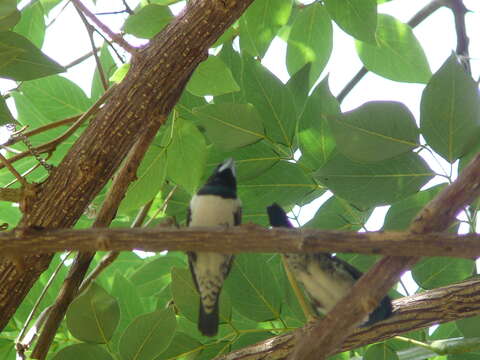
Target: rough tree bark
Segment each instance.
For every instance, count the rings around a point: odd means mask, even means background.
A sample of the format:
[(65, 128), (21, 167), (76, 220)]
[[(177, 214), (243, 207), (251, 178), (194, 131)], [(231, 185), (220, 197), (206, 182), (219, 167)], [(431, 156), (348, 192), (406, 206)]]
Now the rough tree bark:
[[(67, 228), (72, 226), (79, 218), (88, 205), (108, 181), (137, 139), (142, 130), (165, 118), (174, 106), (191, 74), (199, 63), (207, 57), (208, 49), (216, 40), (243, 12), (253, 0), (196, 0), (190, 1), (186, 10), (172, 21), (167, 27), (133, 57), (130, 71), (124, 80), (116, 89), (101, 111), (96, 116), (62, 161), (45, 182), (37, 187), (35, 195), (27, 198), (23, 205), (24, 215), (18, 228)], [(13, 254), (10, 260), (4, 258), (0, 264), (0, 331), (6, 325), (23, 299), (40, 275), (48, 266), (51, 259), (51, 255), (38, 255), (22, 257), (23, 254)]]

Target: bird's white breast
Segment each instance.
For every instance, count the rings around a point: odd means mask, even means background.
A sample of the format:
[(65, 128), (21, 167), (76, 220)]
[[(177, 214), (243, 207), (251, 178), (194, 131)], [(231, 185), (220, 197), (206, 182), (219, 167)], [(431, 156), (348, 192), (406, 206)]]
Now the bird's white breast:
[(347, 281), (323, 270), (314, 262), (309, 262), (307, 269), (308, 273), (304, 272), (297, 272), (297, 277), (300, 282), (302, 282), (306, 290), (312, 298), (319, 302), (321, 306), (321, 312), (325, 313), (331, 310), (339, 300), (340, 300), (348, 293), (355, 280)]
[(189, 226), (220, 226), (224, 225), (229, 226), (234, 226), (234, 213), (237, 212), (241, 204), (239, 199), (228, 199), (213, 195), (195, 195), (190, 202), (191, 218)]

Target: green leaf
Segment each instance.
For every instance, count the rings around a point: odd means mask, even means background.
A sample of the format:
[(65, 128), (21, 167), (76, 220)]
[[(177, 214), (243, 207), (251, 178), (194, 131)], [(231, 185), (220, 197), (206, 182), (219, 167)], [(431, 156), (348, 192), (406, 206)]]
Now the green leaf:
[(433, 257), (423, 259), (411, 269), (413, 279), (418, 285), (424, 289), (431, 289), (451, 284), (452, 283), (464, 280), (472, 275), (475, 265), (474, 261), (467, 259), (462, 259), (442, 257)]
[(163, 186), (166, 177), (167, 163), (166, 149), (154, 144), (152, 144), (145, 155), (137, 171), (136, 180), (132, 183), (131, 183), (119, 209), (119, 213), (123, 213), (141, 207), (149, 201), (153, 199)]
[(394, 350), (384, 343), (379, 343), (372, 345), (368, 346), (367, 350), (366, 350), (363, 358), (366, 360), (398, 360), (399, 358), (395, 351)]
[(302, 154), (302, 164), (314, 171), (324, 165), (335, 148), (335, 142), (327, 121), (325, 116), (340, 113), (340, 108), (337, 100), (330, 92), (328, 84), (328, 77), (316, 86), (306, 103), (305, 109), (299, 120), (298, 131), (299, 147)]
[(376, 0), (347, 0), (343, 1), (333, 0), (325, 0), (326, 8), (333, 20), (337, 23), (340, 28), (352, 36), (359, 40), (374, 44), (376, 43), (375, 34), (377, 26), (377, 5)]
[(170, 252), (165, 255), (160, 255), (156, 258), (145, 263), (131, 275), (130, 279), (140, 291), (141, 296), (150, 296), (158, 293), (171, 282), (171, 270), (175, 267), (185, 267), (187, 262), (174, 255), (176, 253)]
[(428, 144), (438, 153), (451, 163), (468, 152), (470, 146), (477, 140), (480, 133), (480, 101), (477, 84), (465, 71), (463, 67), (458, 61), (455, 55), (451, 55), (431, 79), (424, 91), (422, 97), (420, 122), (421, 130)]
[(40, 2), (33, 2), (23, 9), (21, 13), (21, 18), (19, 23), (15, 26), (13, 30), (17, 33), (29, 39), (37, 48), (41, 48), (44, 40), (45, 32), (46, 28), (45, 24), (43, 7)]
[(448, 338), (462, 337), (462, 333), (457, 329), (456, 322), (450, 322), (448, 323), (444, 323), (439, 325), (431, 335), (429, 336), (429, 340), (438, 340)]
[(243, 203), (243, 212), (244, 222), (251, 221), (258, 223), (264, 223), (268, 220), (264, 208), (273, 202), (277, 202), (281, 205), (287, 207), (296, 203), (309, 193), (317, 189), (317, 186), (309, 176), (305, 174), (301, 167), (296, 164), (284, 161), (280, 161), (268, 170), (256, 178), (238, 184), (238, 194)]
[(394, 203), (389, 209), (386, 215), (384, 222), (383, 230), (396, 231), (405, 231), (408, 227), (414, 218), (427, 203), (437, 196), (437, 194), (445, 187), (445, 183), (426, 190), (425, 190)]
[(328, 117), (331, 130), (334, 136), (338, 150), (353, 161), (374, 162), (385, 160), (401, 154), (419, 146), (418, 131), (414, 117), (406, 106), (398, 102), (375, 101), (367, 103), (352, 111), (345, 113)]
[(90, 107), (91, 102), (80, 87), (71, 81), (61, 76), (56, 75), (36, 80), (29, 81), (22, 83), (21, 88), (22, 92), (42, 114), (48, 121), (55, 121), (79, 114), (84, 112)]
[(152, 360), (157, 359), (160, 354), (167, 349), (170, 344), (175, 333), (176, 325), (176, 320), (174, 311), (170, 308), (162, 310), (158, 310), (154, 312), (138, 316), (129, 326), (122, 335), (119, 346), (120, 354), (123, 360), (128, 360), (132, 359), (139, 360)]
[(140, 38), (151, 39), (165, 27), (169, 23), (173, 16), (168, 6), (163, 6), (155, 4), (149, 4), (140, 9), (137, 13), (131, 15), (126, 19), (124, 28), (126, 33), (128, 33)]
[(4, 97), (0, 97), (0, 125), (12, 124), (16, 122), (6, 104)]
[(307, 64), (294, 74), (290, 78), (286, 84), (287, 87), (293, 95), (296, 108), (297, 112), (297, 117), (303, 113), (306, 103), (309, 97), (308, 95), (311, 88), (309, 84), (309, 80), (311, 65), (311, 63), (307, 63)]
[(311, 63), (311, 68), (309, 76), (309, 84), (313, 85), (321, 74), (331, 54), (333, 43), (333, 32), (330, 18), (324, 6), (319, 3), (314, 3), (299, 10), (294, 21), (288, 40), (286, 60), (287, 69), (290, 74), (293, 74), (300, 70), (305, 64)]
[(16, 33), (8, 31), (0, 32), (0, 77), (2, 77), (18, 81), (23, 81), (30, 80), (58, 73), (65, 71), (65, 69), (45, 55), (26, 38)]
[(280, 290), (270, 269), (266, 262), (269, 256), (261, 254), (240, 254), (236, 258), (228, 280), (224, 285), (230, 295), (234, 308), (244, 316), (255, 321), (264, 321), (278, 319), (280, 316), (280, 309), (281, 305)]
[(251, 4), (240, 19), (240, 46), (242, 50), (245, 50), (254, 56), (263, 57), (271, 42), (277, 33), (281, 26), (285, 25), (289, 18), (292, 8), (292, 0), (263, 0), (254, 2)]
[(218, 148), (223, 151), (230, 151), (256, 142), (264, 138), (264, 131), (262, 121), (256, 109), (250, 104), (230, 104), (224, 103), (222, 104), (210, 104), (193, 110), (194, 114), (199, 118), (199, 123), (205, 128), (208, 139)]
[(262, 140), (254, 144), (250, 145), (228, 152), (222, 152), (213, 146), (209, 146), (209, 154), (207, 160), (205, 175), (209, 175), (213, 172), (215, 167), (226, 159), (231, 158), (235, 159), (235, 164), (238, 182), (242, 182), (246, 180), (252, 179), (265, 172), (277, 163), (280, 159), (279, 155), (274, 152), (271, 147), (266, 141)]
[(346, 201), (338, 197), (333, 196), (324, 203), (317, 211), (313, 218), (302, 227), (307, 228), (314, 228), (328, 230), (333, 230), (356, 231), (362, 227), (368, 219), (371, 213), (371, 211), (362, 212), (354, 207)]
[(288, 88), (284, 84), (257, 61), (244, 57), (245, 66), (243, 74), (243, 83), (247, 101), (253, 104), (262, 118), (265, 128), (267, 137), (287, 146), (292, 147), (297, 123), (296, 118), (296, 110), (293, 96)]
[(192, 337), (184, 333), (177, 331), (174, 336), (167, 350), (162, 353), (161, 358), (164, 359), (179, 359), (192, 360), (197, 357), (204, 347), (201, 343)]
[(62, 349), (53, 356), (52, 360), (114, 360), (113, 356), (109, 353), (102, 347), (98, 345), (88, 344), (75, 344), (66, 347)]
[(383, 77), (396, 81), (418, 83), (427, 83), (431, 76), (431, 72), (424, 52), (409, 26), (397, 20), (391, 16), (383, 14), (379, 14), (376, 36), (377, 42), (377, 46), (359, 41), (356, 42), (357, 50), (361, 60), (367, 69)]
[(110, 76), (109, 81), (115, 83), (120, 83), (125, 77), (128, 73), (129, 69), (130, 71), (131, 64), (127, 63), (123, 64), (115, 70), (113, 74)]
[(120, 314), (120, 309), (117, 300), (109, 294), (101, 287), (95, 283), (92, 283), (87, 290), (75, 299), (69, 307), (66, 315), (68, 330), (78, 339), (86, 342), (95, 343), (107, 343), (111, 338), (119, 322)]
[(118, 271), (114, 274), (111, 294), (117, 298), (120, 308), (121, 316), (118, 328), (118, 332), (123, 332), (127, 325), (132, 322), (135, 317), (140, 314), (143, 314), (146, 310), (140, 298), (138, 289), (130, 280), (126, 278)]
[(386, 204), (396, 201), (416, 192), (433, 177), (434, 173), (430, 170), (424, 160), (415, 153), (407, 153), (381, 162), (371, 163), (361, 163), (352, 161), (337, 152), (328, 161), (325, 166), (315, 173), (315, 177), (337, 195), (351, 202), (361, 209), (367, 209), (375, 205)]
[[(460, 331), (463, 336), (467, 338), (473, 338), (478, 337), (478, 325), (480, 320), (480, 316), (473, 316), (475, 317), (471, 317), (457, 320), (455, 323), (457, 330)], [(449, 337), (453, 337), (452, 335)]]
[(230, 70), (219, 56), (209, 56), (206, 61), (201, 62), (187, 84), (186, 89), (194, 95), (199, 96), (209, 95), (216, 96), (232, 92), (240, 91), (240, 88), (235, 80)]
[(176, 119), (173, 125), (172, 134), (167, 147), (167, 176), (173, 180), (177, 184), (181, 185), (192, 195), (199, 185), (200, 179), (203, 173), (206, 161), (207, 152), (207, 148), (204, 137), (195, 125), (189, 121), (181, 119)]
[(9, 340), (1, 338), (0, 339), (0, 358), (2, 359), (9, 360), (13, 360), (16, 358), (16, 354), (15, 345), (14, 341)]
[(0, 17), (0, 31), (4, 31), (9, 30), (12, 28), (20, 21), (21, 17), (21, 12), (16, 9), (14, 9), (11, 13), (6, 16)]

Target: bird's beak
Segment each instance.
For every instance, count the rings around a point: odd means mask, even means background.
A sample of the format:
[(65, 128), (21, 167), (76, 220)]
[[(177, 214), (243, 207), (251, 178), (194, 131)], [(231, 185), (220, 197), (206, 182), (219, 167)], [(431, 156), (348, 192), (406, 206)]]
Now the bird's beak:
[(227, 169), (230, 169), (232, 172), (234, 176), (236, 176), (235, 165), (233, 158), (229, 158), (225, 160), (224, 161), (220, 167), (219, 166), (218, 172), (221, 172)]

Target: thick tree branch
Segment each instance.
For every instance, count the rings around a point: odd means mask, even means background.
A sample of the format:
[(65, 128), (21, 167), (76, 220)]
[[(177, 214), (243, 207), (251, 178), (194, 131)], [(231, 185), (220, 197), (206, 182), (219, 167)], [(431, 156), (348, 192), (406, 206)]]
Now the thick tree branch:
[[(25, 214), (20, 223), (20, 227), (61, 228), (71, 227), (79, 218), (88, 205), (109, 180), (139, 136), (142, 130), (162, 121), (170, 112), (176, 103), (196, 66), (207, 56), (209, 48), (218, 38), (243, 12), (253, 0), (197, 0), (189, 2), (186, 10), (175, 19), (145, 47), (138, 51), (133, 58), (130, 70), (123, 82), (116, 87), (113, 95), (92, 121), (70, 150), (58, 167), (40, 187), (36, 195), (31, 197), (25, 205)], [(47, 268), (51, 258), (49, 255), (37, 255), (24, 258), (25, 269), (9, 261), (0, 262), (0, 331), (6, 325), (18, 306), (42, 272)]]
[[(357, 328), (347, 339), (341, 348), (327, 355), (354, 349), (364, 345), (385, 340), (401, 334), (425, 328), (432, 325), (456, 320), (480, 314), (480, 279), (474, 279), (420, 293), (415, 295), (394, 300), (394, 315), (388, 319), (366, 328)], [(216, 360), (258, 360), (262, 359), (275, 360), (285, 359), (298, 342), (298, 337), (292, 332), (275, 337), (216, 358)], [(312, 325), (306, 325), (304, 329), (308, 330)]]
[(164, 250), (177, 251), (218, 251), (231, 253), (250, 252), (274, 252), (281, 253), (304, 252), (329, 252), (379, 254), (395, 256), (444, 256), (470, 258), (480, 257), (480, 234), (461, 235), (446, 233), (414, 234), (403, 232), (372, 232), (366, 233), (318, 230), (314, 229), (266, 229), (259, 226), (246, 225), (232, 228), (167, 228), (163, 227), (127, 229), (123, 228), (109, 229), (96, 228), (78, 230), (66, 229), (35, 231), (37, 230), (4, 232), (0, 232), (0, 254), (9, 255), (50, 253), (70, 250), (79, 251), (125, 251), (138, 250), (159, 252)]
[[(329, 354), (334, 352), (340, 348), (345, 340), (352, 331), (377, 305), (381, 299), (407, 269), (418, 261), (419, 257), (395, 257), (389, 256), (383, 258), (372, 267), (355, 285), (349, 295), (344, 298), (329, 312), (325, 318), (315, 324), (311, 331), (307, 333), (300, 331), (296, 334), (302, 338), (297, 345), (293, 357), (298, 360), (323, 359)], [(409, 231), (416, 234), (424, 234), (445, 231), (455, 219), (457, 214), (480, 195), (480, 153), (474, 159), (462, 172), (457, 179), (428, 204), (422, 210), (411, 224)]]

